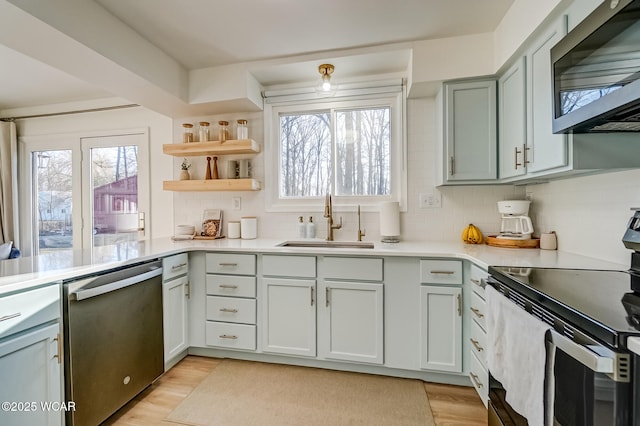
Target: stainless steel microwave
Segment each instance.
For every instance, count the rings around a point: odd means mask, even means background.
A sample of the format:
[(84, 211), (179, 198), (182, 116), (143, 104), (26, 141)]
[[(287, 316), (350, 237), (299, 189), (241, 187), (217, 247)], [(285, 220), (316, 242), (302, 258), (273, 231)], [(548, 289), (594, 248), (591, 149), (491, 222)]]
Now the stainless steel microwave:
[(640, 132), (640, 0), (606, 0), (551, 49), (553, 92), (553, 121), (552, 128), (554, 133), (619, 132), (619, 131)]

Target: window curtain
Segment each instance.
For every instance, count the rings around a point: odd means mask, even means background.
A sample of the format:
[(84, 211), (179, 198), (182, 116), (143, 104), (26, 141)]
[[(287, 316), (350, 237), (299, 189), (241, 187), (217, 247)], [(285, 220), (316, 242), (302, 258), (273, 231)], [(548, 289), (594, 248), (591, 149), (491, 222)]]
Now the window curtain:
[(17, 176), (17, 136), (16, 127), (14, 122), (6, 122), (0, 121), (0, 243), (13, 241), (15, 247), (19, 247), (18, 222)]

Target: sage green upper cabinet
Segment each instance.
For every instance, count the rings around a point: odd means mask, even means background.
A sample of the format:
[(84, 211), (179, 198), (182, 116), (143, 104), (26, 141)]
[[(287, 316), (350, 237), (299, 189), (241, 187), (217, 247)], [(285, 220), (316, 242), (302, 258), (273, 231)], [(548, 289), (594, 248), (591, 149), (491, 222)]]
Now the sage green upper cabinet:
[(532, 174), (559, 167), (565, 167), (568, 163), (567, 136), (563, 134), (552, 134), (552, 85), (550, 49), (567, 34), (567, 18), (563, 16), (539, 37), (534, 40), (526, 54), (527, 72), (527, 108), (528, 112), (527, 129), (527, 171)]
[(500, 178), (509, 178), (526, 174), (527, 160), (526, 119), (526, 86), (525, 79), (526, 73), (524, 56), (511, 66), (498, 80), (499, 104), (499, 118)]
[(445, 83), (443, 90), (443, 147), (441, 184), (457, 184), (490, 182), (494, 184), (497, 177), (497, 135), (496, 84), (495, 80), (480, 80), (453, 82)]

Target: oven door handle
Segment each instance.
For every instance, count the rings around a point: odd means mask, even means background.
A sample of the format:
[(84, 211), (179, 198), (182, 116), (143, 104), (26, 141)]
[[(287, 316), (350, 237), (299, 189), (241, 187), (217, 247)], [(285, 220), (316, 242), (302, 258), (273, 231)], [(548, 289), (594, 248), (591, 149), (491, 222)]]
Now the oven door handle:
[[(86, 289), (79, 289), (69, 294), (69, 299), (79, 301), (94, 297), (139, 283), (153, 278), (162, 274), (163, 270), (161, 267), (150, 271), (132, 276), (113, 282), (112, 282), (95, 287)], [(92, 278), (86, 281), (91, 282)]]
[(550, 331), (551, 342), (558, 348), (588, 368), (595, 372), (604, 373), (614, 373), (614, 362), (613, 353), (605, 348), (597, 346), (585, 346), (578, 344), (552, 329)]

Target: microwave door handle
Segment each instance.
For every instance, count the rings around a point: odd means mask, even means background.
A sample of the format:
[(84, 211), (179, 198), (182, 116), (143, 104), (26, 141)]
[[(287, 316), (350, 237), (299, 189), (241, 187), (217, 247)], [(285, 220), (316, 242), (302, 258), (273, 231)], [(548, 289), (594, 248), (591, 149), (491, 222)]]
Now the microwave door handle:
[(550, 331), (551, 342), (558, 348), (588, 368), (595, 372), (604, 373), (614, 373), (614, 360), (611, 352), (611, 356), (602, 355), (587, 347), (576, 343), (552, 329)]

